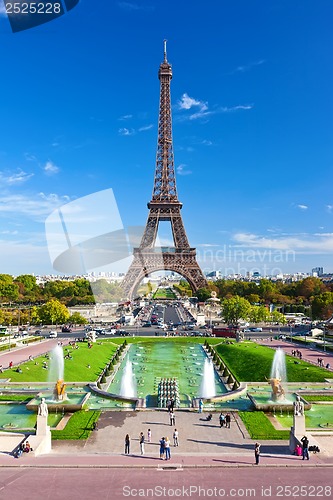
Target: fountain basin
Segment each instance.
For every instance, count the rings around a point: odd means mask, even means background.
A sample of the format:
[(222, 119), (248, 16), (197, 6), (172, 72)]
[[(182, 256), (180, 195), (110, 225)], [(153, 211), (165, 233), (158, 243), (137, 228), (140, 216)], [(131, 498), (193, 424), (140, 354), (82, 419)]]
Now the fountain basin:
[[(52, 396), (46, 394), (41, 397), (45, 397), (45, 401), (48, 407), (48, 411), (53, 413), (62, 411), (69, 412), (75, 412), (81, 410), (86, 402), (90, 396), (90, 392), (84, 395), (81, 393), (72, 393), (68, 395), (66, 400), (60, 401), (56, 401), (52, 399)], [(31, 411), (37, 412), (41, 399), (39, 398), (35, 398), (27, 403), (26, 408)]]
[[(267, 412), (272, 412), (274, 413), (278, 411), (287, 412), (293, 413), (294, 409), (293, 404), (296, 400), (298, 394), (294, 393), (286, 395), (286, 399), (282, 400), (276, 401), (271, 400), (271, 391), (261, 391), (261, 394), (256, 393), (252, 393), (248, 392), (247, 394), (249, 398), (253, 404), (256, 410)], [(311, 404), (301, 397), (301, 401), (303, 402), (305, 411), (311, 409)]]

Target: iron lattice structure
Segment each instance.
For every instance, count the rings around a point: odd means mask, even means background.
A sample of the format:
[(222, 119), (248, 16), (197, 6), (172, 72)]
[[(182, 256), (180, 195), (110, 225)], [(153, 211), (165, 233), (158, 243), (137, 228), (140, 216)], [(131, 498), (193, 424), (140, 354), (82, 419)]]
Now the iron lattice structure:
[[(196, 260), (196, 249), (190, 247), (181, 216), (182, 203), (179, 202), (177, 195), (173, 149), (170, 83), (172, 78), (172, 68), (167, 60), (166, 43), (164, 41), (164, 59), (160, 66), (158, 75), (160, 82), (160, 99), (158, 129), (158, 138), (154, 184), (152, 199), (148, 204), (149, 214), (139, 248), (134, 248), (134, 259), (123, 281), (124, 292), (128, 297), (132, 296), (142, 279), (155, 271), (168, 270), (176, 272), (183, 276), (189, 283), (194, 293), (197, 289), (207, 286), (207, 282)], [(169, 221), (171, 225), (174, 247), (155, 247), (159, 223), (161, 221)]]

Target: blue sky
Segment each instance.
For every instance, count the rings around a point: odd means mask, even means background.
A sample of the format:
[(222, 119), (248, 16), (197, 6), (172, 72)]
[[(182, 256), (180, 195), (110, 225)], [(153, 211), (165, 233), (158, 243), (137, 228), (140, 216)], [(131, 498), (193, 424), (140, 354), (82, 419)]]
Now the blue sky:
[[(331, 28), (333, 5), (330, 0), (267, 0), (153, 1), (82, 0), (69, 14), (36, 28), (13, 34), (0, 0), (0, 61), (2, 72), (0, 83), (0, 273), (30, 273), (42, 274), (52, 272), (45, 233), (44, 220), (59, 206), (112, 187), (124, 228), (144, 225), (148, 214), (146, 203), (151, 199), (155, 163), (159, 93), (158, 68), (163, 58), (163, 38), (168, 39), (168, 58), (173, 67), (172, 94), (174, 150), (179, 200), (184, 204), (182, 214), (190, 245), (197, 247), (199, 263), (206, 270), (219, 269), (226, 273), (258, 270), (265, 274), (280, 272), (310, 272), (313, 267), (323, 266), (326, 272), (333, 272), (333, 196), (332, 191), (333, 141), (332, 58), (333, 32)], [(170, 236), (166, 227), (159, 236), (166, 242)], [(125, 263), (117, 263), (115, 270), (126, 270)]]

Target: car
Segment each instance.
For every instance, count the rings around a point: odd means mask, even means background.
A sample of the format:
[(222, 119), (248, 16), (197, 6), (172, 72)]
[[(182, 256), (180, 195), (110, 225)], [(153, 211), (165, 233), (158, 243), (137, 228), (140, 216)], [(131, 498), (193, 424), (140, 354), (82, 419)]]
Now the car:
[(57, 338), (58, 335), (56, 331), (50, 331), (49, 336), (49, 338)]
[(62, 332), (65, 333), (70, 333), (72, 331), (70, 327), (67, 326), (63, 326), (62, 328)]
[(145, 323), (141, 326), (146, 327), (151, 327), (152, 325), (153, 324), (149, 321)]
[(38, 329), (40, 330), (36, 330), (35, 332), (35, 335), (42, 335), (42, 330)]
[(280, 335), (279, 334), (278, 339), (283, 340), (287, 339), (286, 338), (286, 335)]
[(119, 330), (118, 332), (120, 336), (130, 336), (130, 332), (123, 330)]

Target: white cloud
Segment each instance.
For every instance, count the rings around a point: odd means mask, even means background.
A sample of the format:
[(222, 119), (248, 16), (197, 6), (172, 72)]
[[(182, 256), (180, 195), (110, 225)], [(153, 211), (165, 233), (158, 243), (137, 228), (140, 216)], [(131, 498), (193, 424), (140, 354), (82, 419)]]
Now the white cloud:
[(328, 213), (332, 213), (333, 209), (333, 205), (328, 204), (327, 206), (326, 204), (326, 209)]
[(43, 169), (44, 169), (44, 172), (48, 175), (52, 175), (56, 174), (60, 171), (59, 167), (55, 165), (52, 161), (47, 161)]
[(266, 61), (263, 59), (244, 65), (241, 65), (231, 72), (231, 74), (235, 73), (240, 72), (242, 73), (250, 70), (254, 67), (259, 66), (265, 63)]
[(202, 140), (201, 144), (204, 145), (209, 146), (213, 145), (213, 142), (209, 140), (205, 140), (207, 139), (203, 140)]
[(233, 235), (233, 240), (241, 247), (270, 249), (284, 251), (292, 251), (296, 253), (312, 253), (321, 254), (332, 253), (333, 249), (333, 233), (318, 233), (311, 235), (305, 234), (276, 238), (268, 238), (264, 236), (248, 233), (237, 233)]
[(303, 204), (299, 204), (298, 203), (297, 208), (299, 208), (299, 209), (304, 211), (308, 209), (308, 206)]
[(118, 131), (119, 135), (124, 136), (130, 136), (135, 134), (135, 130), (133, 129), (124, 128), (120, 128)]
[(187, 169), (185, 167), (188, 165), (184, 164), (179, 164), (181, 165), (178, 165), (176, 170), (178, 175), (189, 175), (193, 173), (189, 170), (185, 170)]
[(198, 108), (198, 111), (193, 112), (190, 114), (183, 115), (177, 119), (181, 120), (191, 120), (204, 119), (214, 114), (225, 113), (233, 112), (241, 110), (250, 110), (254, 107), (253, 104), (245, 105), (237, 105), (229, 107), (217, 107), (214, 109), (210, 110), (207, 102), (198, 100), (189, 96), (187, 93), (184, 93), (180, 99), (177, 104), (178, 110), (183, 111), (194, 110), (192, 109)]
[(14, 195), (2, 195), (0, 201), (0, 215), (8, 216), (8, 214), (20, 217), (23, 216), (30, 218), (37, 221), (44, 221), (45, 216), (49, 215), (52, 211), (70, 200), (68, 196), (62, 196), (52, 193), (47, 195), (41, 192), (42, 193), (27, 196), (22, 194)]
[(0, 172), (0, 184), (4, 184), (9, 186), (14, 185), (21, 184), (28, 181), (28, 180), (35, 175), (32, 173), (29, 174), (19, 169), (17, 173), (11, 174), (7, 174), (3, 172)]
[(140, 132), (149, 130), (153, 128), (155, 126), (152, 124), (148, 124), (150, 125), (140, 127), (138, 130)]
[(133, 116), (132, 114), (126, 114), (128, 115), (124, 115), (119, 118), (120, 121), (125, 121), (130, 119), (134, 117)]
[(193, 107), (198, 107), (201, 109), (200, 110), (204, 111), (208, 109), (207, 103), (195, 99), (190, 97), (187, 93), (184, 93), (181, 98), (178, 102), (178, 105), (179, 109), (183, 109), (188, 110), (192, 108)]

